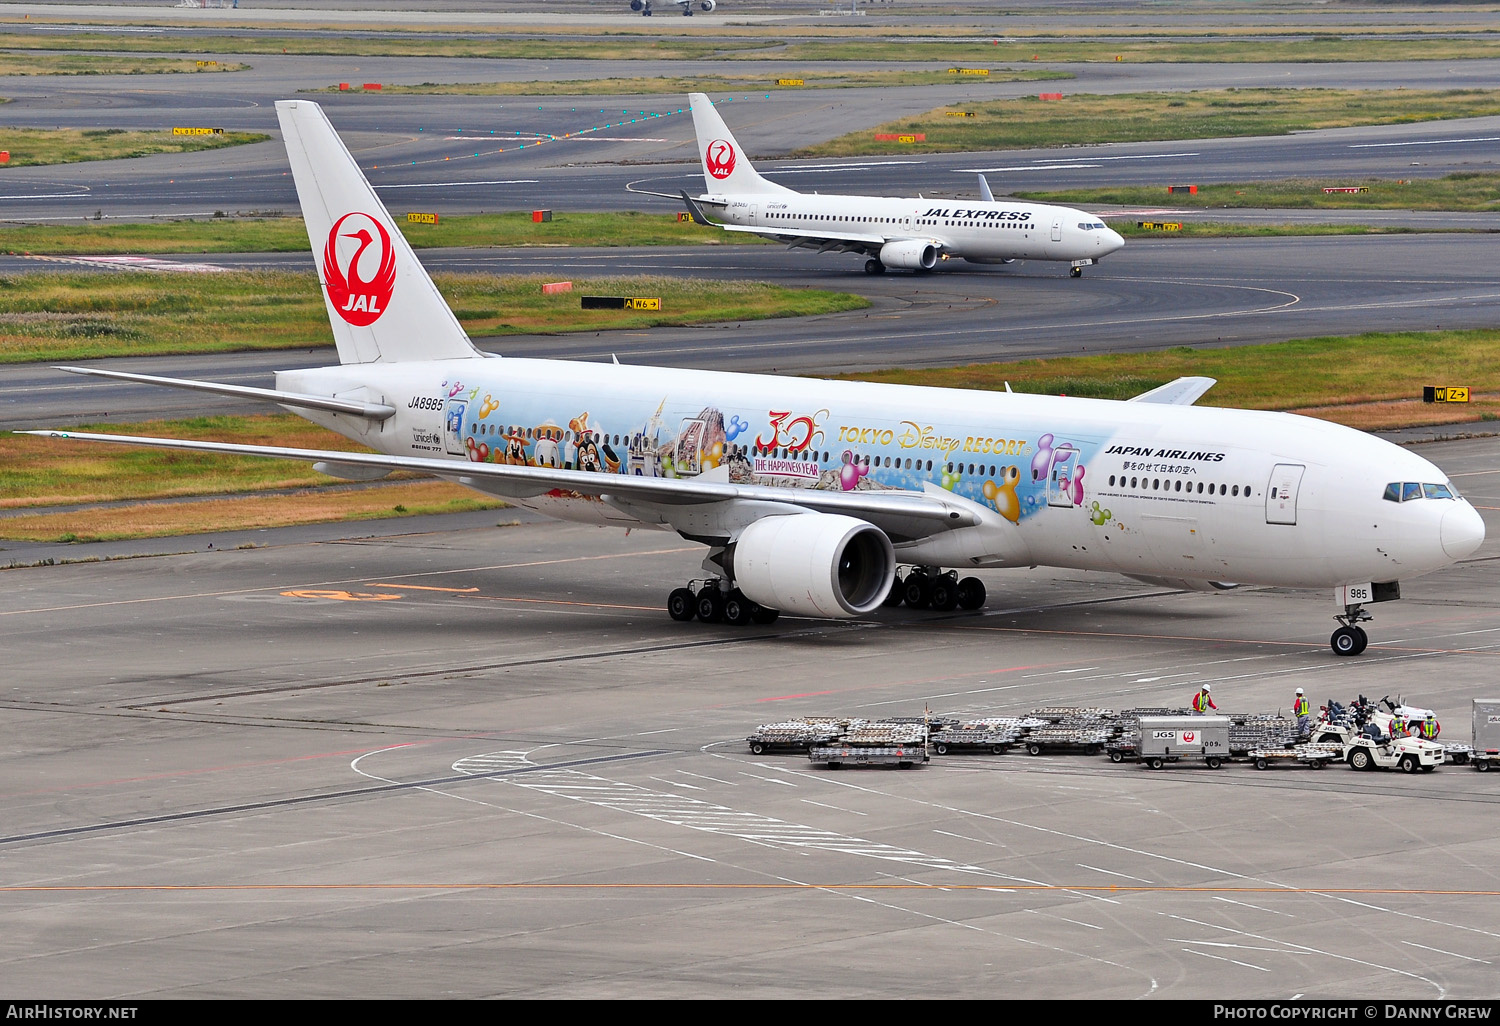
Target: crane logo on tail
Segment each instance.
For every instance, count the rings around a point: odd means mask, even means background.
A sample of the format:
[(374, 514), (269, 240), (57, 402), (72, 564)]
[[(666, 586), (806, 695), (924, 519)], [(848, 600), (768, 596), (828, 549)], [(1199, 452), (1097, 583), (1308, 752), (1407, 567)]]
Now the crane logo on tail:
[(705, 150), (704, 163), (709, 174), (716, 179), (721, 180), (728, 178), (733, 172), (736, 161), (736, 153), (732, 144), (726, 140), (718, 139), (709, 143)]
[[(351, 325), (363, 327), (374, 323), (387, 308), (395, 286), (395, 256), (388, 231), (375, 217), (359, 212), (352, 212), (340, 218), (330, 230), (325, 247), (322, 266), (325, 287), (330, 301), (340, 317)], [(373, 273), (367, 278), (360, 273), (373, 267)]]

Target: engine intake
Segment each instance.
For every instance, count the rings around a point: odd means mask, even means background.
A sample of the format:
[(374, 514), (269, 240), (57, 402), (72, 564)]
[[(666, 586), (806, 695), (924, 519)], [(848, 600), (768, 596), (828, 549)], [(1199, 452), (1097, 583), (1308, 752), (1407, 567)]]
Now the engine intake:
[(743, 594), (762, 605), (786, 612), (819, 617), (846, 618), (867, 614), (882, 605), (894, 580), (896, 561), (891, 543), (884, 533), (867, 522), (841, 514), (801, 513), (760, 518), (741, 532), (734, 547), (732, 563), (734, 581)]
[(698, 4), (699, 8), (706, 13), (714, 11), (717, 5), (716, 0), (701, 0)]
[(904, 240), (885, 244), (880, 250), (879, 261), (888, 268), (931, 270), (935, 267), (937, 260), (937, 250), (933, 244), (920, 240)]

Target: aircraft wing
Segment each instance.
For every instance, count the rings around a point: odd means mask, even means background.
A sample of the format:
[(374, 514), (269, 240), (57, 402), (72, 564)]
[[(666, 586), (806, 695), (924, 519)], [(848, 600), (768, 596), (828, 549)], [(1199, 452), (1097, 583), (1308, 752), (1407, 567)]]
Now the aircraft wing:
[(971, 504), (956, 496), (905, 491), (832, 491), (729, 483), (724, 472), (687, 479), (670, 479), (372, 453), (309, 449), (56, 430), (16, 432), (43, 437), (136, 445), (147, 447), (288, 459), (327, 465), (344, 477), (377, 477), (380, 471), (405, 470), (432, 474), (497, 496), (524, 499), (559, 490), (598, 499), (644, 520), (681, 529), (682, 523), (704, 523), (704, 507), (716, 504), (742, 507), (733, 511), (722, 509), (707, 519), (717, 524), (754, 520), (760, 515), (804, 511), (838, 513), (863, 519), (886, 531), (893, 541), (915, 539), (980, 523)]
[(861, 250), (865, 247), (880, 247), (892, 240), (892, 236), (868, 233), (845, 233), (792, 228), (733, 225), (715, 221), (704, 213), (704, 205), (723, 205), (705, 197), (694, 200), (683, 190), (681, 197), (696, 222), (719, 227), (727, 231), (747, 233), (788, 242), (794, 247), (815, 245), (824, 250), (833, 249), (842, 246)]
[(1154, 389), (1133, 397), (1127, 401), (1134, 402), (1175, 405), (1191, 405), (1217, 383), (1216, 379), (1208, 377), (1181, 377)]

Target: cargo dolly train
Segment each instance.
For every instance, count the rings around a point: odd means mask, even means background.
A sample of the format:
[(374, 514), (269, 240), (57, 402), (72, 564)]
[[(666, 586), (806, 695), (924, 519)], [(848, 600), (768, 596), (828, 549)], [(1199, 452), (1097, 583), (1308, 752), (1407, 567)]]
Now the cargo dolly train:
[(1397, 769), (1407, 773), (1429, 772), (1444, 764), (1469, 765), (1483, 772), (1500, 762), (1500, 700), (1473, 699), (1472, 743), (1440, 742), (1407, 731), (1409, 708), (1387, 698), (1378, 704), (1361, 695), (1348, 705), (1330, 700), (1316, 721), (1273, 714), (1194, 715), (1180, 709), (1140, 708), (1117, 712), (1103, 708), (1051, 707), (1036, 709), (1022, 716), (962, 717), (924, 716), (875, 720), (839, 716), (808, 717), (761, 725), (746, 740), (752, 754), (804, 752), (811, 761), (835, 770), (843, 766), (894, 766), (905, 770), (930, 762), (932, 756), (965, 753), (1000, 755), (1019, 747), (1034, 756), (1046, 754), (1107, 755), (1112, 762), (1136, 761), (1153, 770), (1184, 761), (1217, 770), (1230, 761), (1247, 762), (1259, 770), (1287, 766), (1323, 769), (1336, 760), (1358, 770)]

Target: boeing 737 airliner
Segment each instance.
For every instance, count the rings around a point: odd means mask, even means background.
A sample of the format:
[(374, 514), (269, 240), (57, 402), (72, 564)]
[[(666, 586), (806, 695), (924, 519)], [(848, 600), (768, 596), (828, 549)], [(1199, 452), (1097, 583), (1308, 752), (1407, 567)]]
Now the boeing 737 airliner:
[(789, 247), (864, 254), (866, 274), (881, 274), (889, 267), (930, 272), (940, 261), (955, 257), (974, 263), (1007, 263), (1021, 259), (1069, 261), (1072, 275), (1125, 245), (1122, 237), (1095, 216), (1075, 209), (1010, 200), (994, 201), (984, 176), (979, 176), (982, 201), (956, 201), (799, 193), (763, 178), (754, 168), (705, 93), (689, 94), (707, 193), (694, 200), (682, 194), (695, 219), (732, 231), (747, 232), (787, 243)]
[(475, 349), (317, 104), (293, 99), (276, 105), (340, 360), (339, 366), (280, 372), (272, 389), (99, 370), (78, 372), (266, 400), (291, 409), (376, 451), (360, 453), (67, 432), (39, 434), (167, 448), (300, 459), (331, 475), (364, 481), (401, 469), (430, 473), (562, 519), (617, 527), (664, 529), (705, 545), (710, 584), (674, 589), (667, 602), (672, 617), (739, 624), (771, 621), (780, 611), (814, 617), (859, 617), (901, 601), (918, 608), (978, 608), (985, 600), (984, 584), (959, 570), (1043, 566), (1113, 572), (1156, 583), (1205, 591), (1240, 583), (1330, 591), (1338, 602), (1331, 648), (1343, 656), (1364, 650), (1366, 605), (1399, 596), (1399, 582), (1443, 568), (1475, 551), (1485, 535), (1481, 518), (1436, 465), (1405, 449), (1349, 428), (1289, 414), (1193, 407), (1213, 379), (1181, 378), (1126, 402), (606, 364), (487, 357)]

